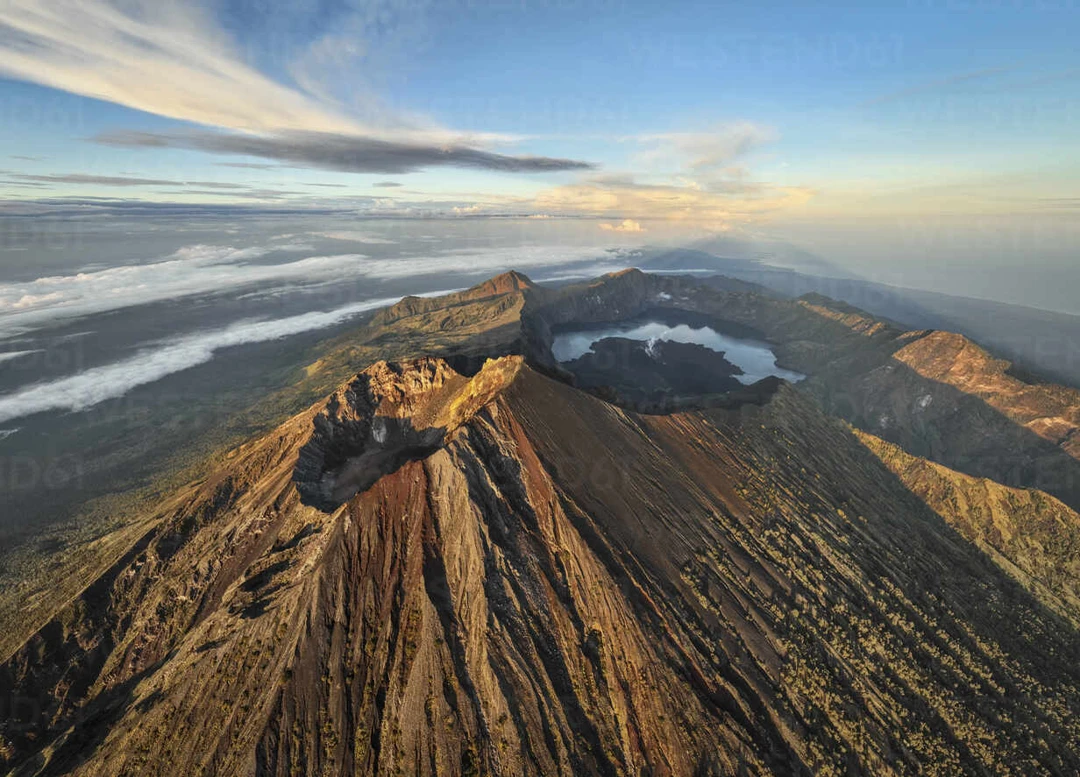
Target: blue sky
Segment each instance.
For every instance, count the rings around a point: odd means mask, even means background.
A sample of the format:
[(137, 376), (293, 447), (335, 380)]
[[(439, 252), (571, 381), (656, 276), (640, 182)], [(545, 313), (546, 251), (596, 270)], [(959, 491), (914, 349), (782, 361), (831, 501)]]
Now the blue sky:
[(543, 213), (592, 216), (612, 224), (664, 222), (708, 230), (751, 229), (760, 224), (811, 219), (887, 218), (921, 213), (966, 215), (1038, 213), (1050, 219), (1076, 210), (1080, 170), (1077, 139), (1080, 5), (1072, 0), (910, 0), (898, 3), (654, 3), (613, 0), (474, 0), (449, 3), (319, 0), (290, 4), (79, 0), (11, 0), (0, 12), (0, 140), (9, 157), (1, 162), (0, 195), (10, 199), (99, 196), (222, 203), (335, 203), (382, 209), (428, 207), (475, 213)]

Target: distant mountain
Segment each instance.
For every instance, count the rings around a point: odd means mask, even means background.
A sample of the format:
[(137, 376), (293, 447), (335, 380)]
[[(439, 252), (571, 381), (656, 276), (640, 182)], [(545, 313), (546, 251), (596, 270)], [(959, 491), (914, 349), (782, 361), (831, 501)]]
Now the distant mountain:
[[(1080, 772), (1080, 619), (1076, 608), (1079, 391), (1021, 381), (1001, 362), (958, 334), (904, 329), (822, 296), (788, 299), (744, 286), (628, 271), (553, 290), (511, 273), (446, 298), (407, 298), (340, 340), (306, 371), (306, 388), (337, 380), (320, 400), (273, 431), (216, 457), (206, 478), (168, 489), (98, 567), (85, 566), (69, 600), (33, 595), (7, 625), (0, 696), (15, 700), (0, 724), (0, 755), (15, 774), (428, 774), (432, 775), (1073, 774)], [(774, 378), (734, 390), (723, 358), (675, 346), (666, 366), (617, 352), (594, 384), (577, 364), (557, 364), (550, 349), (555, 333), (646, 317), (708, 325), (770, 342), (781, 364), (810, 376), (796, 387)], [(637, 385), (649, 385), (650, 403), (631, 396)], [(683, 362), (703, 359), (698, 375)]]
[[(793, 298), (815, 293), (854, 305), (875, 315), (918, 329), (942, 329), (963, 334), (1015, 362), (1019, 369), (1046, 380), (1080, 387), (1080, 316), (987, 300), (888, 285), (841, 274), (838, 269), (819, 262), (814, 272), (775, 267), (744, 256), (727, 258), (702, 250), (680, 249), (650, 254), (643, 258), (642, 268), (657, 272), (681, 271), (685, 268), (722, 274), (716, 281), (732, 291), (736, 279), (755, 292)], [(708, 246), (714, 250), (725, 246)]]

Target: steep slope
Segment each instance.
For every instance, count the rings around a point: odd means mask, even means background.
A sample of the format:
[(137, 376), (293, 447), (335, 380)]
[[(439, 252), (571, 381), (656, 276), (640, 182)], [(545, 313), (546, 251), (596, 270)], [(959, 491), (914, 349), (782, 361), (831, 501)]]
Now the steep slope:
[(1080, 455), (1080, 391), (1050, 384), (1029, 384), (1011, 374), (1011, 363), (995, 358), (962, 335), (947, 332), (933, 331), (915, 340), (898, 351), (893, 357), (923, 377), (952, 387), (966, 394), (978, 397), (1010, 419), (1059, 447), (1075, 459)]
[[(304, 355), (285, 388), (265, 394), (238, 397), (236, 391), (221, 396), (213, 412), (202, 412), (197, 404), (156, 424), (152, 415), (141, 414), (125, 422), (153, 444), (138, 442), (130, 452), (128, 438), (122, 434), (112, 446), (119, 458), (129, 460), (136, 454), (144, 454), (133, 472), (145, 478), (147, 470), (155, 474), (148, 485), (131, 486), (132, 472), (112, 479), (105, 472), (116, 463), (83, 438), (86, 448), (77, 450), (80, 499), (108, 490), (133, 489), (94, 500), (69, 516), (78, 519), (40, 539), (40, 549), (25, 545), (14, 554), (0, 551), (0, 656), (7, 656), (59, 608), (110, 566), (131, 542), (147, 530), (145, 524), (157, 510), (161, 500), (192, 480), (215, 472), (223, 453), (279, 426), (285, 420), (329, 394), (356, 373), (379, 361), (435, 355), (449, 359), (456, 368), (470, 374), (478, 370), (488, 355), (522, 352), (521, 311), (525, 303), (516, 274), (507, 273), (464, 291), (437, 298), (409, 298)], [(422, 300), (430, 315), (404, 315), (410, 300)], [(168, 449), (175, 460), (165, 461), (144, 448)], [(4, 504), (7, 519), (22, 509), (22, 503)], [(154, 433), (146, 434), (146, 425), (153, 424)], [(72, 460), (59, 454), (60, 464)]]
[[(84, 414), (57, 414), (50, 432), (27, 440), (25, 448), (0, 453), (0, 591), (0, 655), (5, 655), (116, 557), (118, 529), (135, 532), (162, 495), (212, 470), (217, 455), (266, 432), (335, 389), (351, 376), (375, 362), (433, 354), (445, 356), (464, 372), (475, 372), (489, 355), (522, 352), (520, 315), (527, 278), (508, 273), (458, 293), (439, 298), (433, 307), (447, 310), (446, 315), (421, 318), (360, 314), (342, 335), (323, 340), (314, 332), (255, 348), (230, 351), (224, 368), (219, 360), (182, 375), (179, 390), (164, 396), (152, 385)], [(390, 309), (404, 310), (408, 301)]]
[(1080, 626), (1080, 515), (1055, 498), (1037, 490), (1010, 488), (984, 478), (974, 478), (906, 453), (900, 447), (858, 430), (857, 437), (895, 473), (911, 491), (921, 498), (964, 537), (985, 551), (1007, 572), (1038, 594), (1041, 599)]
[[(874, 460), (869, 462), (849, 435), (787, 387), (761, 408), (749, 404), (737, 410), (625, 418), (621, 433), (591, 434), (592, 402), (545, 383), (573, 413), (545, 413), (541, 402), (531, 399), (525, 420), (549, 469), (572, 474), (566, 490), (588, 525), (597, 526), (629, 578), (665, 611), (666, 624), (684, 624), (679, 640), (704, 652), (703, 677), (719, 676), (741, 691), (736, 698), (753, 708), (755, 695), (778, 719), (776, 728), (813, 773), (976, 773), (982, 769), (997, 774), (1073, 769), (1069, 741), (1076, 739), (1066, 714), (1042, 730), (1064, 747), (1062, 762), (1025, 753), (1015, 722), (1044, 703), (1033, 696), (1007, 711), (1000, 704), (1017, 688), (1056, 688), (1064, 694), (1050, 704), (1076, 711), (1077, 675), (1051, 656), (1076, 650), (1076, 631), (1061, 625), (1010, 584)], [(1041, 639), (1064, 640), (1055, 645), (1036, 645)], [(898, 725), (910, 733), (896, 740)], [(753, 727), (769, 730), (759, 717)]]
[(632, 414), (536, 372), (507, 356), (468, 378), (436, 359), (373, 366), (269, 436), (239, 449), (220, 473), (179, 493), (132, 550), (2, 666), (0, 688), (6, 695), (49, 702), (17, 711), (3, 725), (8, 763), (28, 774), (567, 774), (1070, 774), (1080, 768), (1072, 743), (1080, 737), (1079, 639), (929, 510), (847, 431), (790, 388), (781, 387), (766, 404), (663, 415)]
[[(321, 532), (342, 510), (326, 512), (303, 503), (335, 499), (337, 481), (344, 475), (350, 490), (355, 486), (356, 463), (364, 477), (375, 480), (379, 466), (390, 470), (422, 451), (432, 450), (521, 367), (519, 359), (495, 362), (469, 381), (438, 360), (423, 359), (401, 368), (380, 362), (267, 437), (235, 450), (227, 467), (206, 480), (185, 489), (165, 505), (155, 525), (133, 548), (8, 660), (0, 684), (9, 696), (37, 702), (16, 712), (5, 724), (6, 752), (37, 739), (44, 728), (63, 726), (76, 714), (107, 715), (122, 705), (133, 684), (178, 656), (178, 643), (216, 618), (252, 626), (235, 647), (247, 670), (259, 651), (248, 651), (245, 639), (264, 639), (271, 622), (254, 618), (275, 586), (265, 586), (291, 562), (313, 564), (317, 557), (301, 553), (302, 540)], [(85, 730), (79, 728), (60, 753), (83, 751)], [(296, 609), (283, 620), (294, 633), (301, 628)], [(255, 673), (236, 678), (245, 683), (266, 683), (269, 678)], [(206, 690), (222, 691), (206, 678), (198, 678)], [(221, 724), (213, 713), (204, 713), (208, 725)], [(190, 646), (195, 656), (204, 655), (198, 644)]]

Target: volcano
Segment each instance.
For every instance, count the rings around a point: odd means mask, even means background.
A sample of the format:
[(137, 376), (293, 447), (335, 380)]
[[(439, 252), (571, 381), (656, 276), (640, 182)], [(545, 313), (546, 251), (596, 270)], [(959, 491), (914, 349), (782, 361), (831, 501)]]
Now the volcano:
[[(309, 372), (341, 380), (324, 398), (220, 458), (208, 476), (164, 492), (127, 542), (80, 582), (76, 595), (6, 642), (0, 687), (12, 703), (0, 725), (0, 757), (13, 774), (144, 775), (529, 775), (1080, 774), (1080, 515), (1079, 393), (1065, 387), (1023, 382), (977, 345), (949, 332), (911, 332), (822, 297), (785, 299), (739, 284), (628, 272), (552, 289), (511, 272), (445, 298), (405, 298), (344, 339)], [(703, 346), (601, 345), (580, 363), (559, 364), (550, 351), (555, 333), (644, 317), (710, 327), (770, 343), (781, 365), (809, 376), (796, 386), (774, 377), (745, 387), (732, 379), (739, 369)]]

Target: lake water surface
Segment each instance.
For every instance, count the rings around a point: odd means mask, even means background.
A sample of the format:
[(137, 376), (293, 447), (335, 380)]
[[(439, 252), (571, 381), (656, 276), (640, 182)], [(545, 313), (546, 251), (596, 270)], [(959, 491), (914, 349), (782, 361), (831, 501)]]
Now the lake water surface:
[(709, 327), (695, 328), (684, 324), (673, 326), (653, 321), (625, 326), (564, 333), (555, 336), (552, 348), (555, 358), (560, 362), (571, 361), (590, 351), (594, 343), (607, 337), (621, 337), (639, 341), (662, 340), (697, 344), (725, 354), (726, 359), (743, 370), (744, 374), (735, 377), (742, 383), (748, 385), (769, 376), (776, 376), (792, 382), (797, 382), (805, 378), (803, 374), (777, 367), (775, 355), (767, 343), (758, 340), (734, 337), (722, 334)]

